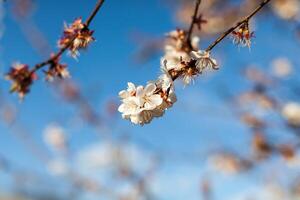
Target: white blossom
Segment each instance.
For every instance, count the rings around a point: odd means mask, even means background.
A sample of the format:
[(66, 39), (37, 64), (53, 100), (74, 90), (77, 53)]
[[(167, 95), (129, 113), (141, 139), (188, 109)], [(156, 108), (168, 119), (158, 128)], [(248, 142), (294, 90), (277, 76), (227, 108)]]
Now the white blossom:
[(282, 110), (282, 116), (286, 119), (289, 124), (293, 126), (300, 127), (300, 104), (298, 103), (292, 102), (285, 104)]
[(167, 91), (170, 87), (173, 87), (174, 83), (173, 84), (173, 80), (169, 72), (167, 66), (167, 62), (169, 61), (165, 60), (162, 62), (161, 69), (162, 75), (160, 75), (159, 80), (159, 82), (163, 90), (163, 91)]
[(136, 92), (136, 88), (134, 84), (130, 82), (128, 82), (128, 86), (127, 90), (123, 90), (119, 92), (119, 96), (123, 99), (125, 99), (131, 96), (134, 96)]
[(209, 69), (218, 69), (218, 65), (216, 60), (210, 57), (210, 52), (201, 50), (197, 51), (192, 51), (190, 54), (190, 55), (192, 58), (192, 59), (196, 60), (196, 66), (200, 73), (204, 72), (202, 71), (208, 68)]
[(166, 65), (167, 65), (167, 61), (165, 60), (161, 66), (162, 75), (159, 78), (156, 84), (161, 88), (163, 93), (166, 94), (166, 99), (164, 99), (164, 101), (162, 105), (162, 109), (166, 109), (172, 106), (177, 100), (177, 98), (175, 92), (174, 83), (172, 77), (169, 72)]
[(196, 36), (193, 36), (191, 40), (191, 44), (193, 49), (199, 49), (200, 38)]
[(145, 88), (142, 86), (135, 87), (135, 85), (131, 83), (128, 83), (128, 89), (120, 92), (119, 95), (122, 100), (122, 104), (118, 107), (119, 112), (121, 112), (124, 119), (129, 119), (132, 123), (137, 124), (142, 124), (149, 123), (152, 119), (163, 112), (159, 108), (163, 101), (162, 97), (158, 94), (154, 94), (157, 88), (154, 83), (149, 83)]
[[(191, 37), (191, 46), (187, 44), (186, 37), (187, 36), (185, 31), (178, 29), (167, 34), (170, 40), (168, 40), (165, 46), (165, 53), (161, 60), (161, 69), (162, 73), (156, 81), (148, 82), (145, 88), (142, 86), (136, 86), (132, 83), (129, 82), (127, 89), (119, 92), (119, 96), (121, 99), (122, 103), (117, 110), (122, 113), (122, 118), (129, 120), (133, 123), (143, 125), (147, 123), (150, 123), (153, 118), (162, 116), (166, 110), (173, 106), (173, 104), (177, 101), (173, 80), (177, 78), (173, 77), (178, 75), (178, 77), (182, 78), (185, 85), (190, 84), (194, 78), (206, 68), (211, 68), (216, 69), (217, 64), (215, 60), (210, 57), (209, 52), (198, 51), (199, 37)], [(196, 60), (197, 67), (191, 66), (187, 66), (194, 63), (193, 60)]]
[(185, 44), (186, 32), (184, 30), (178, 29), (176, 30), (174, 30), (166, 34), (166, 36), (171, 39), (172, 39), (172, 44), (175, 48), (180, 49), (182, 49), (183, 48)]
[[(174, 30), (167, 34), (168, 37), (172, 39), (171, 41), (167, 41), (167, 42), (164, 48), (165, 53), (161, 60), (161, 64), (164, 60), (168, 60), (166, 66), (168, 70), (173, 69), (179, 70), (184, 66), (180, 63), (190, 61), (191, 58), (188, 51), (184, 48), (186, 45), (186, 33), (182, 30)], [(195, 36), (191, 38), (191, 44), (193, 49), (196, 50), (198, 49), (200, 38)]]
[(176, 49), (175, 47), (170, 45), (166, 45), (165, 48), (165, 54), (161, 59), (161, 63), (167, 60), (166, 67), (169, 70), (173, 69), (180, 70), (182, 67), (182, 62), (186, 62), (190, 60), (190, 58), (189, 54), (184, 51)]
[[(179, 29), (175, 30), (174, 30), (166, 34), (166, 36), (176, 42), (171, 44), (175, 47), (178, 49), (183, 49), (185, 47), (186, 43), (187, 32), (183, 30)], [(193, 36), (191, 39), (191, 44), (193, 49), (198, 49), (198, 45), (200, 41), (200, 38), (196, 36)]]

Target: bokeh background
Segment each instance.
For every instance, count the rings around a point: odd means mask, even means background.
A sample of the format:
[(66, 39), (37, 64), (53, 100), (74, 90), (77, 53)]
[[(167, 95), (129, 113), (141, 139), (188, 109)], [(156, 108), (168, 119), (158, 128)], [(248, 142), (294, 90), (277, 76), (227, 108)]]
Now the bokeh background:
[[(133, 0), (126, 1), (107, 0), (90, 27), (95, 33), (96, 42), (91, 45), (87, 51), (82, 51), (77, 62), (66, 54), (62, 60), (68, 64), (72, 76), (70, 80), (51, 83), (44, 81), (42, 73), (25, 100), (20, 102), (17, 96), (9, 93), (9, 83), (3, 79), (0, 83), (0, 109), (1, 113), (0, 130), (0, 199), (41, 200), (77, 199), (82, 200), (104, 199), (135, 200), (146, 199), (179, 200), (186, 199), (221, 200), (300, 199), (300, 161), (298, 157), (300, 117), (299, 59), (300, 47), (298, 30), (300, 11), (300, 2), (296, 0), (274, 0), (250, 23), (255, 35), (251, 49), (237, 47), (229, 37), (213, 50), (213, 54), (220, 63), (220, 70), (202, 74), (191, 86), (185, 87), (179, 82), (175, 85), (178, 101), (162, 118), (156, 119), (149, 125), (137, 126), (123, 120), (117, 110), (119, 103), (118, 92), (126, 87), (128, 81), (143, 85), (150, 80), (154, 80), (160, 73), (160, 58), (162, 54), (164, 34), (178, 27), (187, 28), (193, 12), (194, 0), (153, 0), (149, 1)], [(12, 63), (17, 61), (32, 65), (46, 58), (51, 52), (56, 50), (57, 40), (61, 35), (64, 22), (70, 23), (77, 17), (87, 17), (96, 2), (92, 0), (8, 0), (0, 3), (0, 57), (1, 75), (5, 75)], [(203, 0), (200, 11), (208, 22), (198, 34), (201, 38), (200, 47), (205, 48), (224, 30), (251, 11), (261, 1), (257, 0)], [(292, 102), (292, 115), (284, 114), (283, 109)]]

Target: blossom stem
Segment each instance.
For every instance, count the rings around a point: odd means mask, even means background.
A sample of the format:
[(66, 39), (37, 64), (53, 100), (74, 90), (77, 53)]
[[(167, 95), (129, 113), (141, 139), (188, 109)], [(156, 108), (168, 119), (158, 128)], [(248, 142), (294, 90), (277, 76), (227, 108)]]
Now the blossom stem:
[[(72, 44), (73, 42), (76, 38), (76, 36), (74, 36), (74, 38), (66, 45), (62, 48), (55, 54), (49, 58), (45, 61), (39, 63), (35, 65), (31, 71), (31, 74), (35, 73), (37, 71), (45, 66), (50, 64), (60, 57)], [(103, 4), (105, 0), (98, 0), (98, 1), (95, 7), (87, 19), (85, 23), (86, 27), (88, 28), (90, 24), (94, 19), (96, 15), (99, 11)]]
[(98, 1), (94, 9), (88, 18), (85, 23), (88, 28), (90, 24), (93, 20), (102, 6), (105, 0), (98, 0)]
[(205, 50), (209, 52), (210, 51), (224, 39), (230, 34), (237, 28), (246, 23), (255, 15), (265, 6), (272, 0), (264, 0), (254, 11), (247, 16), (245, 17), (234, 25), (234, 26), (230, 28), (226, 31), (211, 44), (211, 45)]
[(194, 13), (192, 18), (192, 22), (191, 23), (188, 31), (186, 40), (188, 45), (191, 47), (192, 46), (191, 42), (191, 38), (193, 31), (195, 23), (196, 22), (199, 9), (200, 5), (202, 0), (196, 0), (196, 3)]

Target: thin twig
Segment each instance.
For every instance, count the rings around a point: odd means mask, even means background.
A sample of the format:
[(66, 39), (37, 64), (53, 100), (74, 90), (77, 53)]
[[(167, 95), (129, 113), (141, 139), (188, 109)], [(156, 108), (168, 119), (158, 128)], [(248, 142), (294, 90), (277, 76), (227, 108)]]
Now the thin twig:
[[(39, 63), (35, 65), (31, 71), (31, 74), (37, 71), (45, 66), (50, 64), (60, 57), (72, 44), (76, 37), (74, 37), (66, 46), (62, 48), (55, 54), (49, 58), (45, 61)], [(90, 24), (93, 20), (98, 12), (102, 6), (105, 0), (98, 0), (98, 1), (95, 7), (87, 19), (85, 23), (85, 26), (88, 28)]]
[(199, 8), (202, 0), (196, 0), (196, 3), (194, 13), (192, 19), (192, 23), (191, 21), (190, 27), (187, 34), (187, 38), (186, 40), (188, 45), (192, 46), (191, 43), (191, 38), (193, 31), (195, 23), (197, 19), (198, 13)]
[(94, 9), (88, 18), (85, 23), (85, 24), (88, 28), (90, 24), (98, 12), (99, 10), (102, 6), (105, 0), (99, 0), (96, 5)]
[(235, 23), (237, 24), (226, 31), (210, 45), (206, 50), (206, 51), (210, 51), (217, 45), (225, 38), (230, 34), (237, 28), (246, 23), (256, 14), (266, 5), (272, 0), (264, 0), (252, 13), (247, 16), (237, 23)]

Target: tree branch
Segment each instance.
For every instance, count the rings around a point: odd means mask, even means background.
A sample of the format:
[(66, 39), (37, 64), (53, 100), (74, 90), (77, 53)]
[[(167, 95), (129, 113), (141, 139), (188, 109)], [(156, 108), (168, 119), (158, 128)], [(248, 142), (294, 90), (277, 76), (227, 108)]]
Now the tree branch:
[[(73, 42), (76, 38), (75, 36), (66, 46), (62, 48), (55, 54), (49, 58), (45, 61), (39, 63), (35, 65), (31, 71), (31, 75), (32, 74), (45, 66), (50, 64), (56, 60), (58, 58), (71, 46)], [(98, 12), (102, 6), (105, 0), (98, 0), (98, 1), (95, 7), (87, 19), (85, 23), (85, 24), (87, 28), (91, 25), (90, 24), (94, 19)]]
[(90, 24), (93, 20), (94, 18), (95, 17), (102, 6), (105, 0), (98, 0), (98, 1), (94, 9), (88, 18), (85, 23), (88, 28)]
[(210, 45), (206, 50), (206, 51), (210, 51), (217, 45), (225, 38), (234, 31), (234, 30), (250, 20), (253, 16), (257, 14), (262, 8), (268, 4), (271, 0), (264, 0), (252, 13), (245, 17), (240, 21), (236, 23), (237, 24), (230, 28), (226, 31)]
[(196, 0), (196, 3), (194, 13), (192, 18), (192, 22), (191, 23), (188, 31), (186, 40), (188, 45), (191, 47), (192, 46), (191, 43), (191, 38), (193, 31), (195, 23), (197, 19), (198, 13), (199, 8), (202, 0)]

